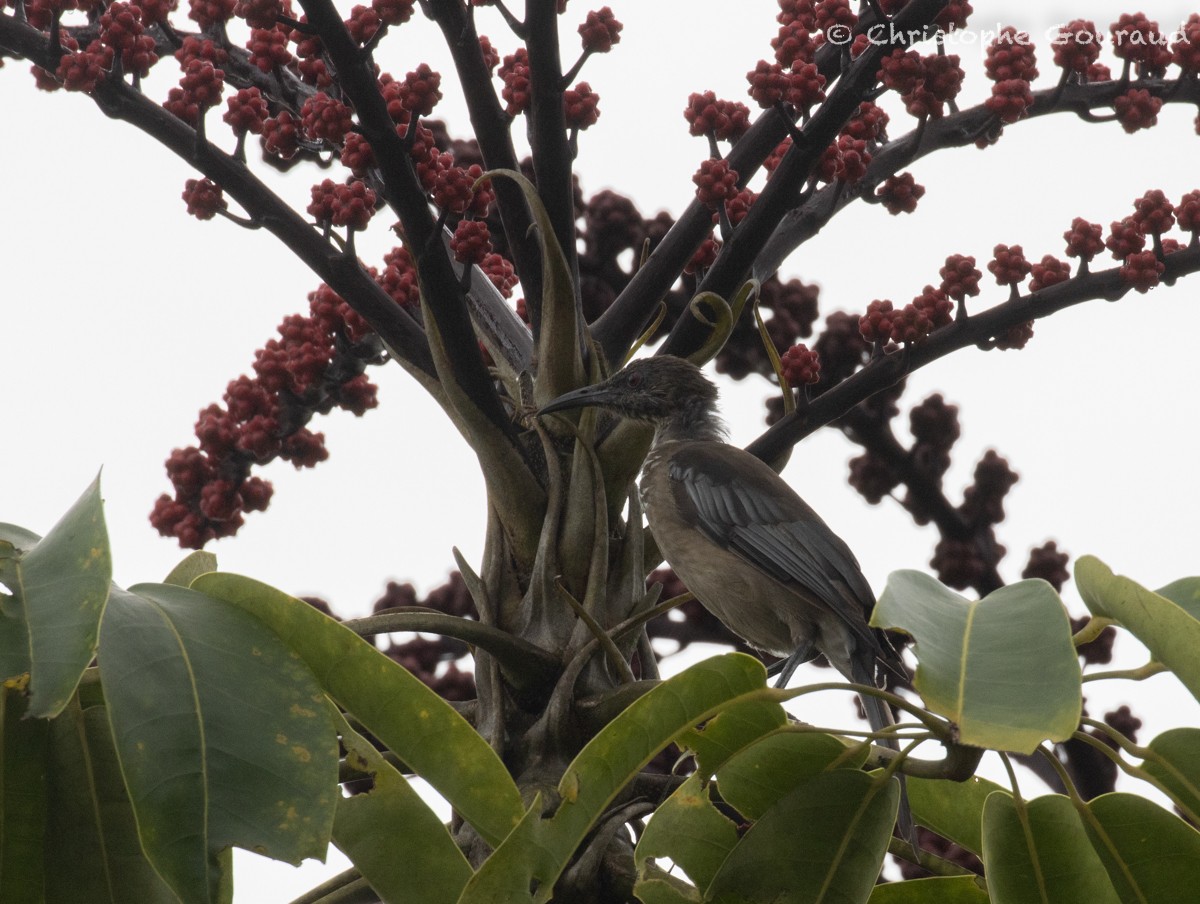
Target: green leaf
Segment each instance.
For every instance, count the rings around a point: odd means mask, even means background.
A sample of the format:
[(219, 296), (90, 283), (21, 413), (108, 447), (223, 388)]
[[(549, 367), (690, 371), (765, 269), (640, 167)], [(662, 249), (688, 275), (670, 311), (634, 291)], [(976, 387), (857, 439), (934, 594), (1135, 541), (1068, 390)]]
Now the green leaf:
[(40, 904), (44, 901), (43, 847), (46, 841), (47, 801), (46, 780), (49, 724), (46, 720), (25, 718), (27, 701), (18, 690), (0, 687), (0, 830), (0, 900), (8, 904)]
[[(1195, 655), (1200, 646), (1200, 622), (1194, 613), (1165, 597), (1151, 591), (1126, 576), (1115, 575), (1109, 567), (1093, 556), (1084, 556), (1075, 562), (1075, 577), (1081, 596), (1091, 612), (1118, 622), (1136, 636), (1150, 651), (1154, 659), (1171, 669), (1194, 697), (1200, 700), (1200, 658)], [(1164, 588), (1181, 597), (1185, 596), (1184, 588), (1177, 583)]]
[(682, 869), (700, 890), (707, 887), (729, 853), (739, 841), (736, 825), (716, 809), (699, 774), (693, 774), (655, 811), (636, 847), (635, 858), (640, 876), (650, 858), (668, 857)]
[(1165, 732), (1155, 737), (1150, 743), (1141, 768), (1145, 772), (1159, 781), (1178, 797), (1179, 801), (1196, 813), (1200, 813), (1200, 728), (1177, 728)]
[(0, 680), (11, 682), (29, 674), (29, 713), (30, 717), (54, 717), (67, 705), (83, 673), (95, 655), (100, 621), (111, 581), (111, 561), (98, 477), (45, 537), (31, 545), (32, 534), (17, 528), (0, 533), (0, 580), (12, 593), (0, 596)]
[(917, 778), (909, 776), (906, 780), (910, 804), (916, 821), (977, 855), (983, 852), (982, 821), (986, 799), (993, 793), (1010, 793), (999, 785), (986, 779), (973, 777), (964, 782)]
[(149, 863), (139, 841), (137, 826), (116, 753), (105, 708), (97, 706), (83, 710), (73, 701), (60, 716), (50, 722), (49, 811), (45, 848), (46, 904), (177, 904), (178, 899)]
[(337, 800), (338, 744), (323, 694), (309, 669), (272, 631), (237, 607), (184, 587), (146, 584), (112, 594), (104, 620), (100, 652), (101, 674), (118, 754), (137, 818), (143, 847), (155, 867), (185, 904), (220, 900), (220, 851), (232, 845), (295, 864), (309, 857), (324, 858)]
[(834, 766), (861, 767), (868, 754), (868, 745), (857, 744), (849, 745), (834, 736), (784, 728), (762, 738), (733, 755), (718, 771), (718, 786), (722, 798), (748, 819), (757, 819), (800, 783)]
[(778, 904), (807, 904), (811, 902), (865, 902), (877, 880), (894, 826), (900, 797), (899, 783), (893, 778), (882, 780), (857, 770), (841, 769), (817, 775), (793, 790), (752, 826), (726, 860), (706, 891), (705, 902), (769, 901)]
[(1186, 577), (1177, 580), (1157, 590), (1157, 594), (1170, 600), (1188, 612), (1193, 618), (1200, 619), (1200, 577)]
[(637, 899), (644, 904), (700, 904), (701, 898), (696, 890), (677, 881), (672, 881), (673, 877), (661, 875), (654, 878), (639, 880), (635, 886), (634, 893)]
[(1070, 738), (1079, 723), (1082, 701), (1080, 665), (1071, 638), (1069, 619), (1058, 594), (1043, 580), (1026, 580), (1004, 587), (973, 603), (919, 571), (896, 571), (890, 577), (871, 619), (871, 625), (903, 631), (914, 639), (919, 663), (913, 683), (930, 709), (958, 725), (960, 743), (1030, 754), (1044, 740), (1061, 741)]
[(197, 578), (193, 588), (236, 605), (265, 624), (306, 662), (324, 689), (412, 769), (430, 783), (462, 817), (474, 826), (488, 843), (496, 845), (508, 835), (524, 814), (519, 791), (502, 762), (489, 745), (452, 707), (410, 673), (360, 637), (306, 603), (255, 580), (226, 573), (213, 573)]
[(560, 395), (584, 384), (586, 376), (581, 355), (578, 306), (572, 277), (563, 251), (554, 232), (554, 228), (536, 187), (523, 175), (515, 170), (495, 169), (484, 174), (480, 179), (508, 178), (520, 188), (535, 220), (542, 259), (542, 308), (538, 347), (539, 366), (535, 385), (534, 402), (540, 407)]
[(536, 901), (547, 901), (560, 874), (621, 788), (662, 749), (686, 729), (728, 707), (752, 699), (773, 699), (779, 693), (765, 687), (765, 669), (756, 658), (733, 652), (706, 660), (659, 684), (628, 707), (590, 741), (567, 768), (557, 788), (559, 803), (551, 816), (543, 817), (537, 803), (514, 831), (477, 872), (461, 898), (461, 904), (509, 900), (503, 896), (537, 885)]
[(454, 904), (473, 871), (445, 826), (399, 772), (338, 714), (339, 731), (349, 764), (372, 777), (371, 790), (339, 799), (333, 830), (333, 842), (347, 855), (386, 904)]
[(989, 904), (989, 896), (980, 879), (973, 876), (957, 876), (953, 877), (939, 877), (890, 882), (875, 886), (868, 900), (868, 904)]
[(679, 745), (693, 753), (697, 761), (697, 771), (706, 777), (712, 776), (730, 756), (767, 734), (787, 724), (787, 713), (775, 699), (754, 699), (728, 707), (703, 724), (685, 732), (678, 738)]
[(1049, 795), (1021, 803), (1005, 792), (989, 795), (984, 809), (983, 830), (983, 856), (989, 891), (993, 904), (1120, 904), (1120, 900), (1089, 841), (1075, 806), (1066, 796)]
[(202, 574), (217, 571), (217, 559), (215, 555), (205, 550), (196, 550), (187, 556), (176, 565), (164, 580), (163, 583), (185, 587), (189, 586), (195, 578)]
[(1182, 820), (1145, 798), (1127, 793), (1109, 793), (1088, 801), (1087, 810), (1092, 819), (1086, 827), (1095, 849), (1122, 901), (1134, 901), (1149, 904), (1194, 904), (1200, 883), (1200, 834)]

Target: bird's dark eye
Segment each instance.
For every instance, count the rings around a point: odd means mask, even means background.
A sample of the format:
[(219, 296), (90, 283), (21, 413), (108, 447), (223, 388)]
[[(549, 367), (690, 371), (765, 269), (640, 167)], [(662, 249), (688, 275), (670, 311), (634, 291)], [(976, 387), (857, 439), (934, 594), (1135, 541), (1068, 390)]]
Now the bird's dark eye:
[(632, 388), (636, 388), (642, 384), (642, 375), (636, 372), (628, 375), (627, 380), (627, 384)]

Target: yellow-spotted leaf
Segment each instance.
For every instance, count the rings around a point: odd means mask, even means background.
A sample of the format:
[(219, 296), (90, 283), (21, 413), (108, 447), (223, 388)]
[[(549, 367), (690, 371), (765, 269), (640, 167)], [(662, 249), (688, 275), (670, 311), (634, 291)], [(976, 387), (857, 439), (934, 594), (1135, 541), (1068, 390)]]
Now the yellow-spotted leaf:
[(322, 689), (302, 659), (286, 648), (275, 633), (237, 607), (181, 586), (147, 584), (112, 592), (102, 627), (99, 661), (113, 737), (147, 856), (184, 904), (210, 904), (220, 900), (224, 850), (234, 845), (295, 864), (306, 858), (324, 858), (337, 801), (338, 743)]

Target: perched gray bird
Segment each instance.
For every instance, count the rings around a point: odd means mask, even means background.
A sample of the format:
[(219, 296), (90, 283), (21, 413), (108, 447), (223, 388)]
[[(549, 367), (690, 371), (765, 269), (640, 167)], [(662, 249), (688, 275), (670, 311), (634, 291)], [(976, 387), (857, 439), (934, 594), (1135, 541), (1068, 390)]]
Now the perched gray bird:
[[(882, 631), (867, 624), (876, 600), (851, 550), (772, 468), (758, 458), (723, 441), (724, 429), (716, 413), (717, 388), (691, 362), (668, 355), (637, 359), (605, 381), (564, 394), (541, 409), (541, 414), (584, 406), (599, 407), (655, 426), (654, 442), (645, 463), (640, 486), (649, 523), (664, 558), (701, 603), (751, 647), (786, 658), (778, 686), (784, 686), (797, 666), (821, 652), (848, 681), (875, 687), (880, 666), (904, 675), (902, 662)], [(873, 732), (894, 724), (885, 701), (865, 695), (861, 698)], [(911, 824), (906, 805), (902, 805), (901, 828), (911, 841)]]

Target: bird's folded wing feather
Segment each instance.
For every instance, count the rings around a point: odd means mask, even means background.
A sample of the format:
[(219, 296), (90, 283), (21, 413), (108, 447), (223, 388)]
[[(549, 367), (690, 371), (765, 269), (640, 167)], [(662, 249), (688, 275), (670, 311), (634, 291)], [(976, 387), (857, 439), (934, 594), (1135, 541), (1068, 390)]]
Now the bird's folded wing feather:
[(798, 585), (805, 595), (821, 602), (840, 617), (854, 633), (874, 648), (877, 644), (866, 622), (875, 599), (850, 549), (778, 475), (758, 459), (737, 448), (719, 443), (691, 443), (670, 457), (669, 472), (681, 516), (714, 540), (784, 585)]

